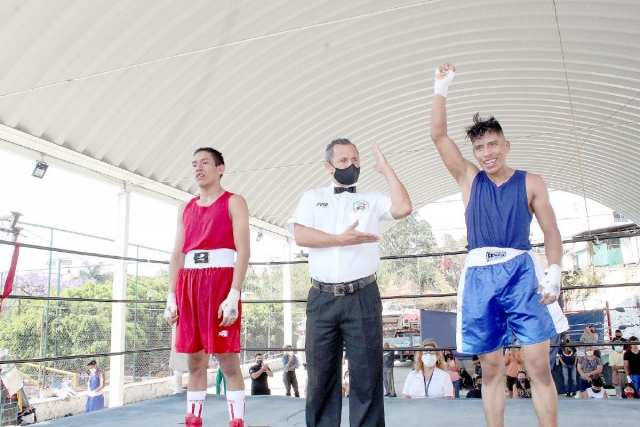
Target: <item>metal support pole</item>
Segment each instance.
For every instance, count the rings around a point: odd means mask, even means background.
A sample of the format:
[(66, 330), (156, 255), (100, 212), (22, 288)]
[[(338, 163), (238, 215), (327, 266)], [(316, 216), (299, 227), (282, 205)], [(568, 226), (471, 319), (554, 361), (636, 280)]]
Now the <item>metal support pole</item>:
[[(133, 350), (136, 350), (137, 330), (137, 303), (134, 303), (134, 329), (133, 346)], [(137, 260), (136, 263), (135, 288), (135, 300), (138, 300), (138, 267), (139, 265)], [(137, 353), (133, 353), (132, 379), (135, 383), (136, 371)], [(140, 247), (136, 244), (136, 259), (139, 259), (139, 251)]]
[[(128, 256), (130, 206), (130, 183), (126, 182), (123, 189), (118, 195), (118, 222), (115, 249), (116, 254), (124, 257)], [(124, 368), (124, 355), (110, 356), (110, 384), (109, 407), (123, 406)], [(125, 325), (126, 303), (112, 303), (111, 352), (120, 352), (125, 350)], [(114, 262), (113, 299), (120, 300), (126, 299), (127, 279), (127, 263), (124, 259)]]
[[(293, 331), (292, 308), (291, 303), (283, 303), (283, 323), (284, 321), (283, 330), (284, 335), (283, 338), (283, 344), (288, 344), (293, 345)], [(291, 264), (288, 263), (283, 265), (283, 300), (291, 300)], [(287, 261), (292, 261), (291, 252), (291, 243), (288, 237), (284, 247), (285, 256)]]
[(610, 313), (610, 309), (608, 301), (607, 300), (605, 304), (606, 310), (607, 323), (608, 325), (609, 337), (610, 341), (613, 341), (613, 335), (612, 330)]
[[(45, 313), (45, 317), (44, 342), (43, 349), (43, 357), (47, 357), (49, 330), (49, 311), (50, 301), (48, 298), (44, 309)], [(51, 280), (51, 266), (53, 261), (52, 256), (52, 252), (50, 249), (49, 253), (48, 274), (47, 294), (47, 298), (51, 297), (50, 296)], [(41, 388), (45, 386), (47, 374), (46, 369), (44, 371), (41, 368), (43, 379), (41, 384)], [(50, 241), (50, 247), (53, 247), (53, 234), (54, 230), (51, 228)]]

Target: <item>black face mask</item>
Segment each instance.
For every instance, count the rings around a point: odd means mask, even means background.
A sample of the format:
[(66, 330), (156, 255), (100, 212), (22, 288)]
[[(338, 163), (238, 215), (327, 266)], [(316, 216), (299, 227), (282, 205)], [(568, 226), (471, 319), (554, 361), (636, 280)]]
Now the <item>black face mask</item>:
[(358, 180), (360, 172), (360, 168), (355, 166), (356, 165), (352, 164), (350, 166), (344, 169), (335, 168), (334, 179), (339, 183), (343, 185), (351, 185), (355, 184)]

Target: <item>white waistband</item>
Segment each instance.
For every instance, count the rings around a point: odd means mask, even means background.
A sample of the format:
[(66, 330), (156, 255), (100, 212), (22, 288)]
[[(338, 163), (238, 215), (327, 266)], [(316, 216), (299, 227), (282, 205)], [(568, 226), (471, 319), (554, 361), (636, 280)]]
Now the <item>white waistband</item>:
[(200, 268), (223, 267), (234, 267), (234, 257), (235, 251), (231, 249), (216, 249), (214, 250), (193, 250), (188, 252), (185, 256), (184, 268)]
[(509, 248), (487, 247), (473, 249), (467, 255), (465, 261), (465, 268), (491, 265), (506, 262), (528, 251)]

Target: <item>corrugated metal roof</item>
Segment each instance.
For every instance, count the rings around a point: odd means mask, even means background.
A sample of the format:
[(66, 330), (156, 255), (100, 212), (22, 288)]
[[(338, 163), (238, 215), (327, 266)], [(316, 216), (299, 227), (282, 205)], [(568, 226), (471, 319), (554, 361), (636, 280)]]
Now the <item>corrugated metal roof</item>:
[(371, 188), (385, 189), (383, 178), (372, 170), (369, 142), (376, 140), (408, 189), (416, 207), (458, 191), (430, 142), (428, 125), (435, 66), (444, 61), (454, 62), (459, 70), (449, 95), (449, 130), (466, 156), (473, 158), (462, 133), (476, 111), (499, 118), (511, 143), (510, 165), (543, 175), (549, 187), (584, 195), (640, 222), (640, 201), (636, 192), (640, 181), (640, 1), (618, 1), (462, 1), (215, 1), (129, 0), (42, 1), (3, 1), (0, 7), (0, 123), (107, 164), (193, 194), (198, 189), (190, 178), (190, 160), (195, 147), (211, 145), (223, 152), (228, 167), (222, 184), (247, 198), (251, 215), (281, 228), (306, 189), (327, 185), (330, 180), (322, 165), (324, 148), (334, 137), (348, 137), (357, 144), (364, 157), (362, 184)]

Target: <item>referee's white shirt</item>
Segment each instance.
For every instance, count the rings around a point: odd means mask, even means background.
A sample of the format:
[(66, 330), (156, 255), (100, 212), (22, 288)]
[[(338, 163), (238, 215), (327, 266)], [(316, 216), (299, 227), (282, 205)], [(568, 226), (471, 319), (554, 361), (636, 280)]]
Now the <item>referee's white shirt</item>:
[[(341, 234), (358, 219), (359, 223), (356, 229), (363, 232), (377, 234), (380, 220), (393, 220), (391, 213), (391, 199), (389, 195), (374, 191), (359, 191), (352, 193), (345, 192), (334, 194), (335, 184), (324, 188), (311, 190), (304, 193), (297, 208), (287, 223), (292, 236), (295, 223), (331, 234)], [(323, 248), (309, 248), (309, 260), (308, 265), (310, 277), (318, 281), (328, 283), (340, 283), (359, 279), (377, 272), (380, 266), (378, 242), (354, 245)]]

